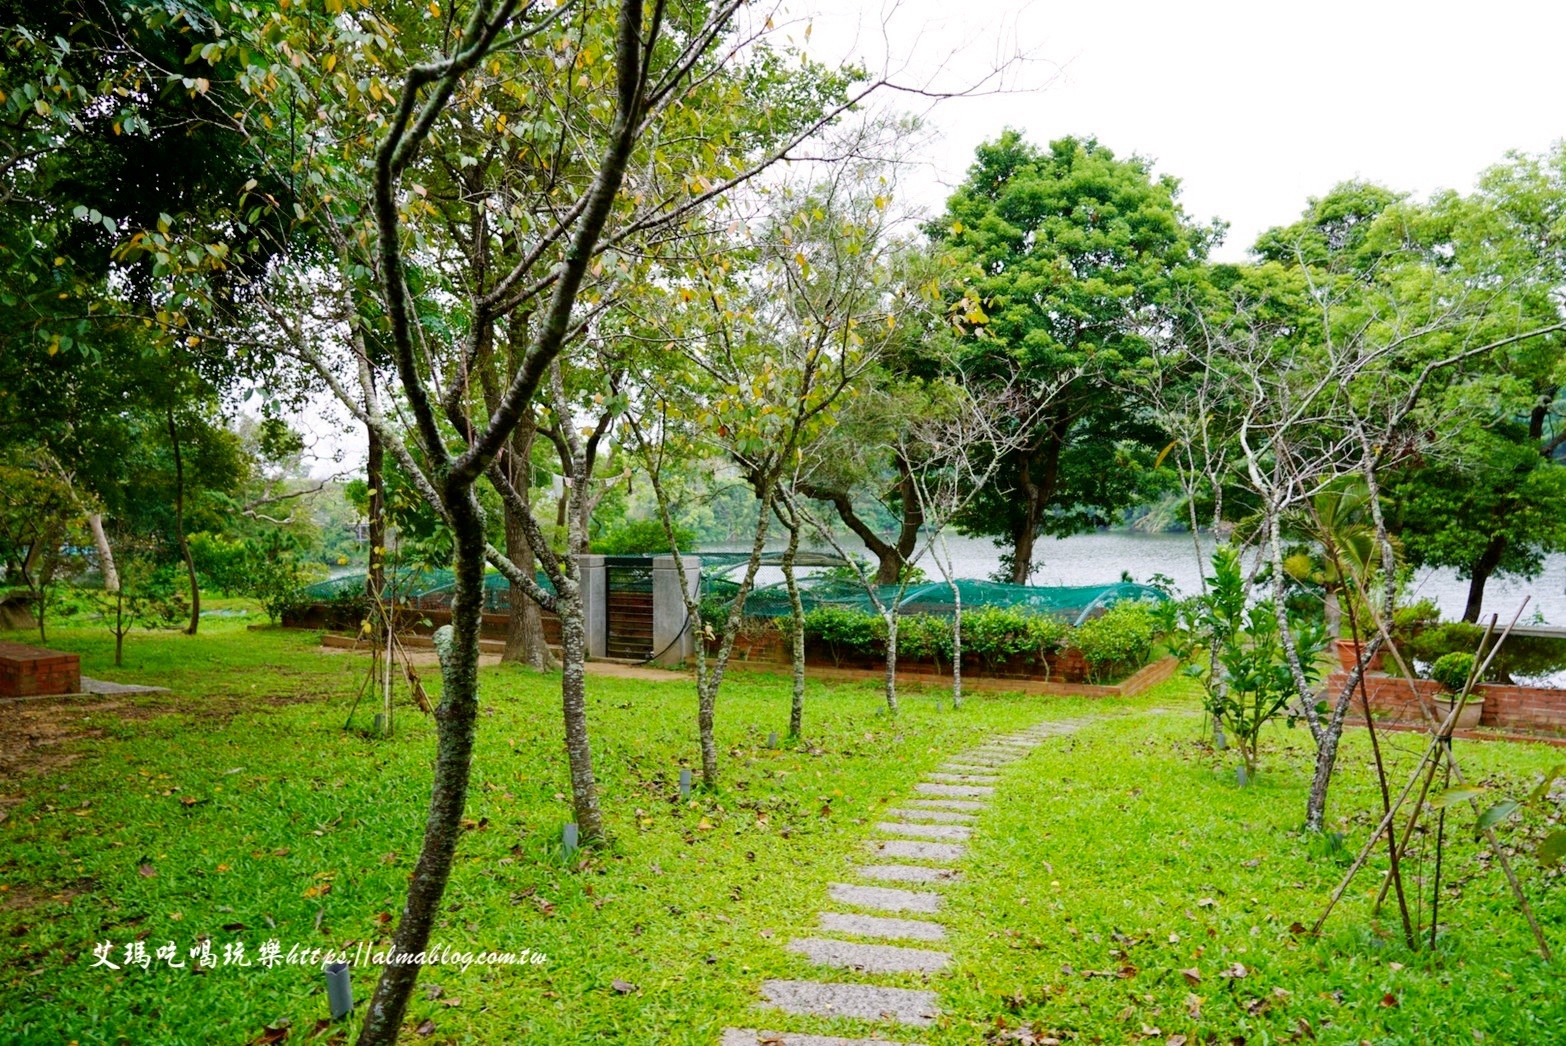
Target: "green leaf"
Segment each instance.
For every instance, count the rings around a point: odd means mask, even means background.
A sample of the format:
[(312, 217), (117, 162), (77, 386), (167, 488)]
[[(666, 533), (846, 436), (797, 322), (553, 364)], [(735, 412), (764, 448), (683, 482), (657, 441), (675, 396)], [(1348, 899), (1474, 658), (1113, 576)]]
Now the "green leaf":
[(1527, 799), (1528, 804), (1536, 804), (1543, 800), (1556, 780), (1566, 773), (1566, 764), (1557, 764), (1549, 769), (1542, 780), (1530, 793)]
[(1476, 799), (1484, 793), (1485, 789), (1471, 786), (1462, 786), (1457, 788), (1449, 789), (1432, 797), (1429, 801), (1429, 805), (1433, 808), (1439, 809), (1451, 806), (1455, 804)]
[(1503, 800), (1483, 812), (1479, 817), (1476, 824), (1476, 831), (1481, 832), (1494, 827), (1517, 811), (1521, 804), (1513, 800)]
[(1537, 849), (1536, 854), (1541, 864), (1551, 867), (1561, 863), (1566, 857), (1566, 830), (1558, 830), (1548, 834), (1542, 841)]

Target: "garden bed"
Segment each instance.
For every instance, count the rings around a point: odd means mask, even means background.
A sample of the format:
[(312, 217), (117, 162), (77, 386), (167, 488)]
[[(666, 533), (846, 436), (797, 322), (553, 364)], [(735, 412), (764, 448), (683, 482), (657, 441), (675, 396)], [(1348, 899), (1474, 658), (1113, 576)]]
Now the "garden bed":
[[(1178, 659), (1163, 656), (1116, 683), (1098, 684), (1037, 677), (992, 675), (964, 670), (964, 689), (1093, 698), (1131, 697), (1171, 678), (1179, 667)], [(827, 682), (879, 682), (885, 679), (884, 663), (878, 667), (840, 667), (806, 659), (811, 680)], [(935, 670), (934, 665), (915, 663), (911, 669), (900, 660), (897, 675), (898, 686), (914, 685), (950, 688), (953, 679), (949, 667), (943, 672)], [(749, 660), (731, 661), (729, 667), (775, 671), (789, 667), (787, 662)]]

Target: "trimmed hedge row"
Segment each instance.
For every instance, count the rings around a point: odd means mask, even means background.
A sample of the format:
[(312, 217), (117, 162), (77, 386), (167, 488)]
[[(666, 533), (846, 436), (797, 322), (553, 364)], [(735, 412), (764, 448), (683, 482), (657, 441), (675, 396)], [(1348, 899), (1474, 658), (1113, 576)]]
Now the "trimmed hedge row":
[[(963, 653), (993, 671), (1005, 663), (1023, 660), (1047, 672), (1047, 658), (1076, 648), (1085, 660), (1090, 681), (1103, 682), (1122, 677), (1148, 664), (1160, 634), (1151, 605), (1139, 602), (1123, 602), (1075, 629), (1052, 617), (1017, 608), (989, 606), (963, 612), (961, 634)], [(824, 606), (805, 614), (805, 637), (826, 646), (837, 663), (854, 658), (884, 658), (888, 624), (880, 615), (851, 609)], [(953, 648), (951, 620), (935, 615), (913, 614), (898, 618), (898, 656), (934, 662), (938, 666), (951, 660)]]

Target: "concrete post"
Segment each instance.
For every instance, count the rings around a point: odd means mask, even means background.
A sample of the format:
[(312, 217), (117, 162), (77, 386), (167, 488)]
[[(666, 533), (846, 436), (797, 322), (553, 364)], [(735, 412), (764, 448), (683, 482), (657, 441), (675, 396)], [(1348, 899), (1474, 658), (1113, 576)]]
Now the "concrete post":
[(607, 573), (603, 555), (578, 555), (578, 563), (586, 639), (586, 653), (589, 658), (604, 658), (607, 653)]
[[(688, 623), (687, 609), (679, 581), (679, 575), (673, 556), (655, 556), (653, 560), (653, 639), (654, 663), (668, 668), (694, 657), (694, 634)], [(690, 592), (693, 596), (699, 593), (701, 564), (699, 557), (682, 557)]]

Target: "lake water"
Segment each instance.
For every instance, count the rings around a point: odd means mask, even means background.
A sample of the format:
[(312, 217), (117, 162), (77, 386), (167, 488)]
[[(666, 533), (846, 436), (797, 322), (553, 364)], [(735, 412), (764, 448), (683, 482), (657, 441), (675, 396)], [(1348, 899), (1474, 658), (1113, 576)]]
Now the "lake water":
[[(1156, 572), (1169, 576), (1183, 595), (1199, 591), (1199, 563), (1192, 537), (1182, 534), (1147, 534), (1130, 531), (1105, 531), (1061, 539), (1041, 538), (1035, 547), (1036, 568), (1029, 583), (1040, 586), (1076, 586), (1117, 582), (1125, 570), (1137, 582), (1147, 582)], [(1532, 581), (1494, 577), (1487, 583), (1483, 614), (1499, 614), (1503, 625), (1510, 620), (1524, 596), (1530, 597), (1523, 621), (1535, 620), (1535, 611), (1549, 624), (1566, 626), (1566, 554), (1549, 557), (1542, 575)], [(1448, 620), (1460, 618), (1466, 602), (1468, 585), (1451, 570), (1424, 570), (1415, 575), (1408, 598), (1432, 598)], [(957, 576), (985, 580), (999, 567), (998, 550), (988, 539), (952, 536), (947, 538)], [(918, 562), (934, 580), (941, 576), (934, 563), (924, 556)], [(781, 580), (780, 570), (763, 570), (758, 579), (763, 584)], [(1212, 546), (1211, 539), (1204, 538), (1202, 564), (1206, 565)], [(844, 544), (851, 553), (861, 549), (857, 542)]]

